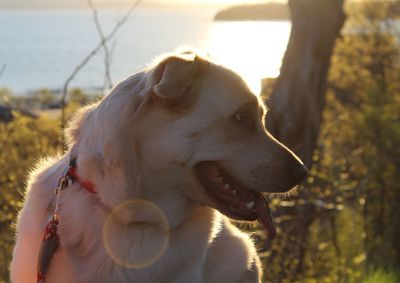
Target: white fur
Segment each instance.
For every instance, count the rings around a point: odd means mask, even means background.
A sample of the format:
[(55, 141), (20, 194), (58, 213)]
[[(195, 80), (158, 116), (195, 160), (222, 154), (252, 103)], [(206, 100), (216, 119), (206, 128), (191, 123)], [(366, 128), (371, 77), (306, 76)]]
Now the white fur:
[[(81, 178), (94, 183), (97, 193), (93, 195), (83, 190), (77, 182), (67, 188), (61, 196), (59, 236), (61, 244), (51, 263), (46, 283), (100, 282), (259, 282), (261, 277), (260, 262), (251, 238), (231, 224), (227, 218), (214, 209), (216, 203), (205, 191), (194, 174), (193, 167), (197, 162), (205, 160), (219, 160), (238, 176), (243, 176), (243, 182), (261, 191), (264, 177), (255, 173), (260, 166), (271, 161), (269, 150), (258, 138), (242, 138), (231, 137), (224, 127), (229, 127), (229, 117), (245, 102), (257, 99), (249, 92), (239, 77), (228, 70), (202, 59), (200, 64), (209, 65), (201, 78), (193, 78), (184, 72), (195, 73), (197, 69), (191, 65), (196, 60), (189, 53), (177, 59), (165, 58), (152, 67), (125, 80), (100, 102), (82, 109), (72, 121), (67, 132), (70, 149), (63, 157), (51, 159), (40, 163), (31, 175), (24, 206), (19, 216), (16, 231), (17, 239), (11, 266), (11, 280), (15, 283), (35, 283), (37, 259), (43, 231), (54, 205), (53, 192), (58, 179), (68, 165), (70, 152), (78, 156), (78, 171)], [(197, 96), (190, 108), (181, 113), (174, 113), (159, 101), (170, 95), (185, 88), (174, 81), (172, 86), (168, 84), (168, 76), (174, 79), (183, 74), (173, 71), (175, 67), (185, 74), (185, 84), (192, 78)], [(129, 262), (139, 261), (160, 249), (163, 241), (168, 240), (168, 244), (160, 258), (150, 265), (140, 268), (128, 268), (119, 264), (109, 256), (103, 242), (106, 237), (111, 249)], [(150, 206), (124, 207), (114, 212), (112, 224), (105, 230), (104, 225), (114, 208), (132, 198), (148, 201), (160, 210), (155, 210)], [(270, 138), (263, 130), (258, 135), (263, 139)], [(162, 64), (166, 64), (163, 70), (156, 69)], [(169, 224), (166, 228), (163, 216)]]

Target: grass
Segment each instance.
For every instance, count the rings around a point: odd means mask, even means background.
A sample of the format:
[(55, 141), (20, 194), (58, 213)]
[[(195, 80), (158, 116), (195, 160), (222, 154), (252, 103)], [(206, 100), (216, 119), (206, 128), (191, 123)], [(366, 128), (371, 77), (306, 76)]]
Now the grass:
[(361, 282), (364, 283), (400, 283), (400, 268), (397, 270), (386, 271), (382, 269), (378, 269), (373, 271), (368, 274), (366, 278)]

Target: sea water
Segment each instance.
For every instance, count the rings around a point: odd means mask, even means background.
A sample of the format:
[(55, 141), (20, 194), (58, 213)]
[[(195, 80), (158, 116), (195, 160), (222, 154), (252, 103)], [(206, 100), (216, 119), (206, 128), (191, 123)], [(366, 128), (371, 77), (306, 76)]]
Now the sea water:
[[(171, 9), (140, 8), (132, 14), (129, 20), (108, 43), (111, 54), (111, 75), (114, 83), (144, 68), (157, 55), (171, 51), (180, 46), (189, 46), (202, 50), (218, 62), (232, 68), (243, 76), (253, 91), (260, 92), (260, 78), (277, 76), (290, 32), (290, 22), (251, 21), (241, 22), (214, 22), (213, 18), (216, 11), (208, 9)], [(45, 88), (52, 89), (61, 89), (65, 81), (74, 69), (93, 49), (99, 43), (100, 38), (96, 30), (91, 10), (0, 10), (0, 68), (6, 66), (0, 78), (0, 88), (5, 87), (18, 94), (22, 94), (28, 91)], [(104, 52), (101, 50), (77, 75), (70, 85), (83, 88), (101, 88), (104, 84), (105, 71), (104, 66)], [(118, 20), (124, 15), (124, 11), (110, 10), (102, 10), (99, 14), (101, 24), (106, 34), (112, 30)]]

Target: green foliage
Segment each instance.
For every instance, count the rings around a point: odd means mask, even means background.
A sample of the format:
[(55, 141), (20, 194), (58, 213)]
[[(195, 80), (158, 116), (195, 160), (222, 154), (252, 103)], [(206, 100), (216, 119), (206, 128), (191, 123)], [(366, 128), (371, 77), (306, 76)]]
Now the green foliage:
[[(380, 7), (375, 3), (368, 3), (362, 6), (362, 13), (355, 13), (354, 18), (366, 28), (361, 35), (357, 36), (350, 34), (343, 37), (342, 41), (337, 44), (331, 72), (331, 83), (338, 96), (329, 98), (325, 115), (326, 123), (321, 135), (322, 139), (334, 142), (329, 147), (325, 146), (329, 154), (339, 153), (344, 170), (334, 175), (340, 183), (344, 175), (348, 178), (343, 184), (338, 186), (341, 194), (346, 186), (351, 190), (345, 195), (354, 198), (353, 207), (359, 209), (363, 217), (363, 225), (364, 245), (366, 254), (365, 258), (367, 265), (389, 267), (395, 263), (400, 264), (400, 247), (396, 240), (400, 238), (400, 226), (397, 220), (400, 215), (397, 208), (400, 204), (400, 128), (400, 55), (398, 39), (394, 35), (393, 30), (399, 26), (395, 23), (381, 22), (385, 15), (390, 14), (395, 3), (383, 3)], [(328, 129), (330, 120), (337, 116), (341, 121), (339, 129)]]
[(380, 269), (374, 271), (367, 275), (367, 277), (361, 282), (364, 283), (400, 283), (400, 272), (398, 271), (387, 271)]
[(398, 282), (393, 280), (399, 274), (387, 273), (383, 270), (395, 270), (400, 264), (400, 209), (400, 104), (400, 49), (398, 36), (400, 29), (398, 23), (386, 19), (394, 17), (393, 12), (400, 5), (398, 1), (382, 3), (375, 1), (351, 6), (346, 31), (336, 44), (329, 76), (329, 86), (317, 150), (314, 155), (314, 166), (300, 197), (291, 201), (278, 201), (280, 207), (285, 207), (285, 215), (275, 218), (281, 232), (268, 248), (271, 252), (265, 258), (268, 278), (267, 282), (361, 282), (364, 278), (370, 282)]
[(42, 106), (47, 105), (49, 105), (55, 102), (55, 98), (53, 93), (50, 90), (46, 89), (41, 89), (37, 91), (33, 94), (33, 95), (35, 102)]
[[(61, 125), (59, 117), (59, 110), (55, 109), (55, 113), (46, 111), (41, 111), (38, 118), (24, 115), (23, 112), (13, 111), (14, 119), (8, 123), (0, 122), (0, 186), (1, 190), (0, 201), (0, 282), (6, 282), (8, 277), (8, 267), (11, 257), (12, 247), (14, 243), (14, 232), (13, 228), (18, 212), (22, 205), (28, 174), (34, 164), (41, 158), (51, 155), (56, 155), (62, 151), (61, 138)], [(33, 102), (35, 108), (46, 108), (46, 105), (55, 101), (54, 95), (46, 90), (41, 90), (31, 97), (19, 97), (13, 96), (9, 90), (4, 89), (0, 89), (0, 103), (14, 108), (25, 108)], [(67, 109), (67, 117), (71, 117), (74, 111), (82, 105), (99, 98), (96, 96), (90, 97), (85, 94), (79, 89), (75, 89), (70, 92), (71, 95)]]
[(16, 219), (17, 213), (22, 205), (23, 195), (25, 188), (27, 174), (38, 159), (48, 154), (56, 154), (60, 148), (60, 125), (58, 122), (46, 117), (33, 118), (25, 116), (15, 112), (13, 121), (6, 123), (0, 122), (0, 186), (1, 190), (0, 203), (0, 278), (7, 278), (9, 263), (14, 239), (12, 226)]

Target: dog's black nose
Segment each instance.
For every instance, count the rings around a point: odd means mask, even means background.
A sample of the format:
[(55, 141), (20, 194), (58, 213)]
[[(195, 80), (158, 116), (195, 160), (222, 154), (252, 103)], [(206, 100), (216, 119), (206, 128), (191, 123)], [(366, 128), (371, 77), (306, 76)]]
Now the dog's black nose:
[(308, 170), (306, 166), (305, 166), (301, 163), (297, 161), (295, 165), (293, 166), (292, 167), (292, 173), (294, 177), (296, 183), (300, 183), (306, 177), (308, 173)]

